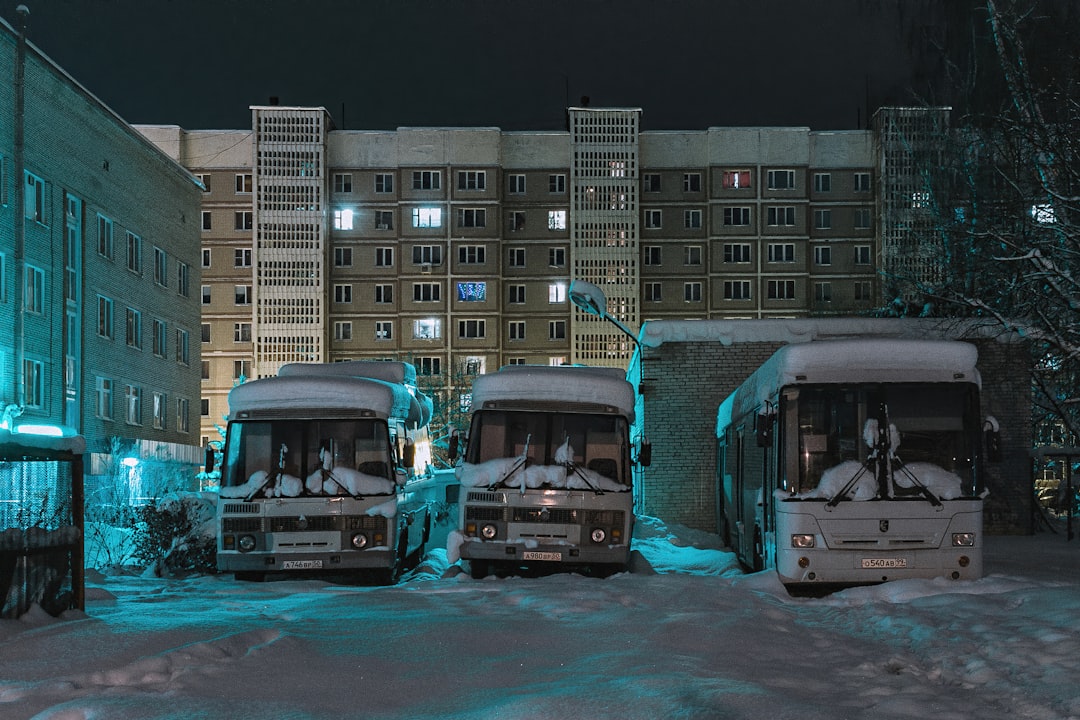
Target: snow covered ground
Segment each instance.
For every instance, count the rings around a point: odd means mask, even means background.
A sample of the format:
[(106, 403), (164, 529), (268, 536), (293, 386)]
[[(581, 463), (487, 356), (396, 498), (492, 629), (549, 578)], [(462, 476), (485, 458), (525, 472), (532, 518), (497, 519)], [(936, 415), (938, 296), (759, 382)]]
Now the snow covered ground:
[(446, 564), (445, 551), (435, 550), (396, 587), (370, 587), (309, 580), (240, 584), (227, 575), (171, 579), (90, 573), (86, 610), (55, 619), (36, 609), (18, 620), (0, 620), (0, 718), (7, 720), (229, 719), (472, 718), (507, 720), (579, 718), (820, 718), (1051, 719), (1080, 717), (1080, 538), (1068, 543), (1062, 534), (988, 538), (985, 579), (970, 582), (900, 581), (814, 599), (789, 597), (770, 573), (743, 575), (714, 537), (644, 519), (638, 523), (636, 570), (601, 580), (570, 575), (476, 580)]

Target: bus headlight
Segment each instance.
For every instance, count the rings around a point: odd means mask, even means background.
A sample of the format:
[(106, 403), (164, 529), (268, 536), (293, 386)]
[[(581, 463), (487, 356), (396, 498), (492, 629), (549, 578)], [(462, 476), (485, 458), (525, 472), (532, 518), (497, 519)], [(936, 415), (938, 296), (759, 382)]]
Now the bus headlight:
[(367, 536), (363, 533), (357, 533), (351, 536), (351, 543), (352, 547), (359, 550), (367, 546), (368, 542)]
[(594, 528), (591, 532), (590, 537), (593, 542), (598, 544), (603, 543), (606, 539), (607, 535), (604, 529), (600, 528)]
[(975, 533), (952, 533), (952, 546), (957, 547), (973, 547), (975, 540)]
[(492, 524), (485, 524), (481, 529), (481, 535), (484, 539), (489, 540), (493, 540), (497, 535), (497, 527)]
[(254, 536), (250, 535), (241, 535), (238, 540), (238, 547), (241, 552), (248, 552), (254, 550), (256, 546), (256, 541)]
[(794, 548), (804, 549), (815, 548), (815, 536), (812, 534), (793, 534), (791, 537), (791, 546)]

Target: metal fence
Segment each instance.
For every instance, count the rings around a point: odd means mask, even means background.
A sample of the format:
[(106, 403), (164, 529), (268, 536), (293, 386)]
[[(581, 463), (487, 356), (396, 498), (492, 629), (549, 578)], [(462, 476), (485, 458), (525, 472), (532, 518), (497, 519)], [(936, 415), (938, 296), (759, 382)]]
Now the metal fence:
[(84, 583), (83, 454), (63, 447), (35, 447), (12, 442), (0, 442), (0, 618), (17, 618), (36, 604), (50, 614), (57, 615), (68, 609), (84, 609)]

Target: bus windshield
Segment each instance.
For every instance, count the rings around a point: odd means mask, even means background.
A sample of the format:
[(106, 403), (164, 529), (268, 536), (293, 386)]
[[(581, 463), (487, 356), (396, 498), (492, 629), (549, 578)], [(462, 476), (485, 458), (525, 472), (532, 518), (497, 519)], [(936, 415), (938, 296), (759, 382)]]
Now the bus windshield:
[[(911, 383), (846, 386), (803, 386), (785, 393), (785, 402), (790, 410), (796, 407), (798, 428), (796, 443), (784, 449), (798, 456), (798, 486), (790, 489), (805, 496), (815, 495), (820, 486), (837, 480), (842, 485), (863, 467), (883, 437), (877, 429), (889, 427), (886, 451), (898, 461), (892, 464), (897, 487), (910, 487), (916, 482), (907, 479), (914, 475), (919, 483), (930, 486), (942, 482), (947, 496), (975, 495), (974, 452), (974, 432), (977, 409), (974, 386), (959, 384), (921, 384)], [(873, 470), (866, 473), (870, 497), (878, 492)], [(852, 499), (870, 499), (866, 495)]]
[[(630, 485), (626, 419), (614, 415), (517, 411), (483, 410), (474, 415), (466, 463), (477, 466), (487, 463), (492, 470), (487, 479), (473, 484), (503, 484), (516, 487), (519, 481), (529, 486), (576, 487), (575, 480), (579, 478), (585, 488), (609, 490), (628, 490)], [(551, 468), (550, 472), (545, 473), (534, 470), (524, 474), (520, 470)]]
[(236, 421), (229, 424), (220, 496), (232, 498), (323, 496), (360, 496), (393, 494), (395, 489), (391, 449), (387, 426), (384, 421), (347, 419), (343, 420)]

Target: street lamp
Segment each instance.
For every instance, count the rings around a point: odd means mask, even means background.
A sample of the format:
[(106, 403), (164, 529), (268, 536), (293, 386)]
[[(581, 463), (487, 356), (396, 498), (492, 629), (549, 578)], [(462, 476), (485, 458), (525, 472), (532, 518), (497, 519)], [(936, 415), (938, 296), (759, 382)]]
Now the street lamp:
[(640, 344), (635, 335), (623, 324), (619, 320), (606, 312), (606, 296), (597, 285), (579, 280), (573, 280), (570, 286), (569, 291), (570, 298), (574, 305), (584, 312), (601, 318), (610, 322), (633, 341), (636, 348), (640, 351)]

